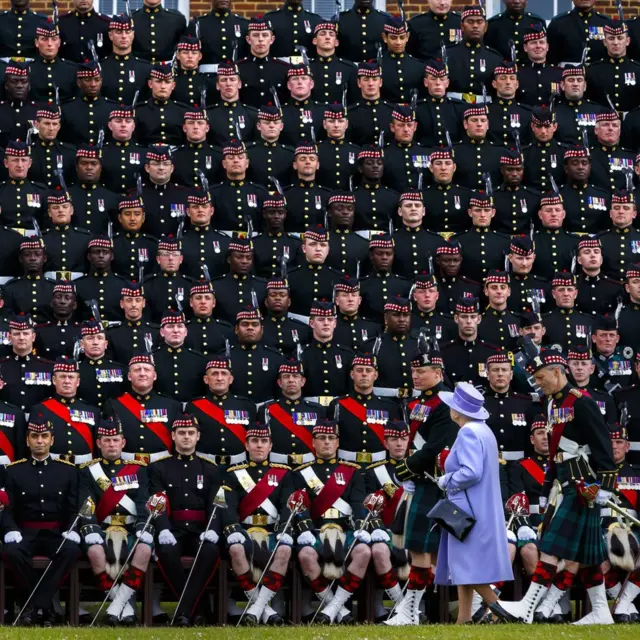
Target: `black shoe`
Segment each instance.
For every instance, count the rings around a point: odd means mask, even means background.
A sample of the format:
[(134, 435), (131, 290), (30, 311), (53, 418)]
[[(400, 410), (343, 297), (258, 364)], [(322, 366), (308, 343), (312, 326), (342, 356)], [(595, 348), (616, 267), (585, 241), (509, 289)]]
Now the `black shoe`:
[(43, 609), (42, 620), (43, 626), (46, 628), (52, 628), (56, 623), (56, 615), (54, 609)]
[(495, 602), (488, 605), (490, 610), (494, 614), (499, 618), (508, 622), (517, 623), (522, 621), (507, 611), (501, 606), (499, 602)]
[(204, 615), (198, 614), (194, 616), (193, 621), (193, 626), (198, 627), (207, 625), (206, 617)]
[(566, 621), (563, 615), (561, 614), (553, 614), (546, 619), (546, 622), (552, 624), (564, 624)]
[(423, 612), (419, 612), (418, 619), (419, 617), (419, 624), (428, 624), (428, 618)]
[(154, 626), (160, 626), (168, 624), (170, 621), (168, 614), (167, 614), (163, 612), (163, 613), (153, 616), (152, 622)]
[(548, 618), (544, 616), (541, 612), (535, 612), (534, 615), (533, 621), (536, 623), (546, 623), (548, 622)]
[(332, 623), (331, 619), (327, 615), (319, 612), (315, 619), (315, 624), (322, 625), (331, 625)]
[(103, 624), (107, 626), (119, 626), (120, 622), (119, 617), (115, 615), (111, 614), (106, 614), (103, 620)]
[(615, 623), (618, 624), (628, 624), (631, 622), (629, 614), (624, 613), (626, 614), (613, 614), (613, 618)]
[(120, 620), (120, 625), (129, 627), (134, 626), (135, 626), (137, 621), (136, 618), (135, 613), (134, 615), (122, 617)]
[(255, 615), (247, 613), (242, 619), (242, 626), (257, 626), (259, 622), (259, 621)]
[(36, 611), (32, 608), (27, 608), (20, 617), (18, 622), (18, 626), (26, 626), (24, 627), (33, 626), (36, 622)]
[(189, 618), (187, 616), (183, 615), (177, 615), (173, 623), (173, 626), (182, 627), (188, 627), (190, 624)]
[(355, 621), (352, 615), (350, 614), (349, 614), (345, 616), (340, 620), (339, 624), (344, 625), (351, 625), (355, 623)]
[(79, 624), (83, 625), (87, 624), (91, 624), (92, 618), (91, 614), (87, 613), (86, 613), (79, 616)]
[(472, 616), (472, 622), (474, 623), (478, 623), (484, 619), (488, 612), (488, 611), (485, 606), (481, 606)]
[(630, 623), (634, 624), (640, 622), (640, 614), (636, 613), (631, 613), (630, 615), (629, 613)]
[(275, 613), (268, 618), (266, 622), (267, 626), (283, 626), (284, 624), (284, 620), (276, 613)]

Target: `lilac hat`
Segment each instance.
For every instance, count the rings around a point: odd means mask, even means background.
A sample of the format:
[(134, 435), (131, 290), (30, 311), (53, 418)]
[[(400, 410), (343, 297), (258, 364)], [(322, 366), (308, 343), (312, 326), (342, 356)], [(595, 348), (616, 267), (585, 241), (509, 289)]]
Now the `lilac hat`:
[(461, 382), (456, 385), (454, 392), (439, 392), (439, 396), (442, 401), (451, 408), (460, 413), (468, 417), (483, 420), (487, 419), (489, 415), (488, 411), (483, 407), (484, 397), (474, 386), (466, 382)]

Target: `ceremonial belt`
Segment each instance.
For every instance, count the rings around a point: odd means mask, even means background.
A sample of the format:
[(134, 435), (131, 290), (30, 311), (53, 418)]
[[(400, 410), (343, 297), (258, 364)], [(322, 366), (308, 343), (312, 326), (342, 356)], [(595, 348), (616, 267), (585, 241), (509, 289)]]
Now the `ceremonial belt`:
[(49, 279), (54, 280), (70, 281), (78, 279), (84, 276), (84, 272), (76, 272), (68, 270), (59, 270), (55, 271), (48, 271), (44, 273), (45, 277)]
[[(14, 447), (10, 441), (8, 437), (4, 432), (0, 430), (0, 449), (7, 455), (3, 456), (0, 456), (0, 464), (8, 464), (15, 460), (15, 452)], [(3, 458), (8, 458), (8, 460), (4, 462)]]
[(0, 455), (0, 465), (7, 465), (14, 461), (9, 457), (10, 456), (5, 455)]
[(581, 458), (588, 461), (588, 457), (591, 453), (589, 445), (580, 445), (576, 442), (563, 436), (561, 436), (559, 440), (559, 446), (562, 450), (556, 453), (554, 457), (554, 462), (565, 462), (572, 459)]
[(537, 464), (533, 460), (529, 459), (520, 460), (520, 464), (533, 478), (538, 484), (543, 485), (545, 477), (545, 471)]
[(485, 96), (482, 94), (465, 93), (457, 92), (447, 92), (446, 97), (456, 100), (460, 100), (467, 103), (472, 104), (491, 103), (492, 99), (490, 96)]
[(307, 396), (303, 398), (304, 401), (309, 402), (316, 403), (326, 407), (330, 405), (334, 398), (334, 396), (325, 395), (327, 396)]
[[(316, 495), (310, 510), (312, 519), (318, 519), (341, 498), (356, 470), (355, 467), (339, 464), (327, 481)], [(344, 478), (344, 484), (337, 484), (337, 474), (342, 474)], [(347, 516), (350, 515), (352, 510), (349, 504), (343, 501), (348, 508), (348, 512), (343, 515)], [(304, 477), (304, 472), (311, 467), (302, 471)], [(341, 513), (344, 510), (340, 509)]]
[[(207, 459), (213, 462), (218, 465), (234, 465), (242, 463), (246, 460), (246, 452), (241, 452), (243, 453), (233, 455), (217, 454), (208, 454), (199, 452), (200, 457)], [(275, 463), (279, 461), (274, 460)]]
[(206, 513), (204, 510), (186, 509), (184, 510), (178, 510), (172, 511), (171, 518), (174, 522), (204, 522), (206, 519)]
[(524, 458), (524, 451), (500, 451), (500, 456), (503, 460), (508, 461), (518, 461)]
[(69, 462), (73, 464), (80, 464), (91, 461), (93, 457), (92, 453), (82, 454), (77, 455), (71, 454), (66, 454), (50, 453), (51, 459), (60, 459)]
[(415, 391), (409, 388), (403, 387), (396, 388), (382, 387), (373, 387), (373, 393), (378, 396), (385, 397), (390, 397), (398, 399), (410, 397), (414, 395)]
[(195, 406), (208, 416), (233, 433), (244, 445), (246, 440), (246, 433), (245, 428), (240, 425), (228, 424), (225, 418), (224, 411), (225, 410), (206, 399), (202, 398), (193, 401), (193, 405)]
[[(126, 495), (126, 491), (116, 492), (113, 485), (113, 482), (109, 481), (109, 485), (105, 490), (96, 508), (95, 514), (98, 523), (102, 523), (107, 516), (111, 515), (116, 507), (122, 502), (124, 502), (123, 507), (133, 515), (137, 515), (137, 511), (134, 502)], [(124, 465), (118, 472), (115, 477), (119, 477), (127, 475), (137, 475), (140, 467), (136, 465)], [(90, 472), (100, 487), (97, 477), (104, 476), (108, 480), (99, 462), (90, 467)], [(95, 469), (92, 467), (100, 467), (100, 469)]]
[(384, 436), (384, 425), (372, 424), (367, 421), (367, 411), (365, 407), (354, 399), (350, 397), (347, 397), (339, 400), (339, 404), (342, 406), (360, 421), (367, 424), (367, 425), (379, 440), (383, 446), (385, 441)]
[(124, 460), (134, 460), (143, 462), (148, 463), (154, 462), (159, 459), (169, 454), (169, 451), (163, 449), (163, 451), (151, 453), (139, 452), (132, 453), (126, 452), (121, 452), (121, 458)]
[(274, 463), (287, 464), (291, 464), (295, 466), (298, 466), (315, 460), (315, 454), (310, 452), (303, 454), (291, 453), (293, 454), (283, 454), (271, 452), (269, 456), (270, 461)]
[(21, 526), (25, 529), (45, 529), (50, 530), (63, 528), (63, 523), (59, 521), (24, 521)]
[(268, 410), (269, 414), (300, 440), (308, 447), (309, 451), (313, 451), (313, 438), (311, 432), (300, 425), (294, 423), (292, 415), (283, 408), (278, 403), (274, 403), (268, 406)]
[(88, 447), (90, 452), (93, 452), (93, 434), (90, 428), (85, 423), (72, 421), (70, 417), (70, 409), (54, 399), (48, 399), (42, 403), (45, 407), (58, 417), (68, 423), (81, 435)]
[[(600, 513), (601, 517), (616, 517), (619, 513), (609, 508), (601, 508)], [(637, 517), (637, 513), (635, 509), (628, 509), (624, 508), (625, 513), (626, 513), (633, 517)]]
[[(250, 515), (258, 508), (268, 501), (275, 513), (272, 517), (277, 516), (277, 512), (269, 500), (269, 497), (273, 492), (287, 472), (287, 469), (270, 467), (268, 470), (251, 489), (245, 479), (247, 478), (254, 482), (250, 475), (244, 470), (240, 470), (235, 472), (242, 486), (248, 492), (240, 502), (238, 506), (238, 516), (241, 521)], [(277, 482), (273, 482), (272, 478), (275, 474)], [(271, 510), (265, 507), (262, 507), (267, 511)]]
[(355, 451), (348, 451), (340, 449), (338, 451), (338, 457), (346, 460), (360, 464), (370, 464), (373, 462), (377, 462), (386, 459), (386, 450), (377, 452)]
[(163, 443), (167, 451), (170, 451), (172, 447), (172, 442), (171, 435), (168, 431), (167, 426), (159, 422), (143, 422), (142, 419), (143, 406), (128, 393), (125, 393), (117, 399), (129, 412), (135, 416), (138, 421), (153, 432)]

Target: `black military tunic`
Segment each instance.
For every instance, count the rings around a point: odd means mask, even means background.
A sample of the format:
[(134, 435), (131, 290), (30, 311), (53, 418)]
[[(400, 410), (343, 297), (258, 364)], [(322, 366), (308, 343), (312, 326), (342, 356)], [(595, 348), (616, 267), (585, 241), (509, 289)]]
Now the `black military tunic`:
[(623, 169), (632, 169), (635, 162), (635, 154), (616, 145), (610, 146), (595, 144), (591, 150), (591, 169), (590, 180), (591, 184), (604, 190), (612, 191), (617, 188), (621, 190), (626, 188), (626, 177)]
[(640, 253), (640, 232), (630, 226), (623, 229), (615, 227), (599, 236), (602, 247), (603, 263), (602, 269), (605, 275), (615, 280), (624, 280), (627, 265), (638, 261)]
[(640, 321), (640, 304), (632, 302), (623, 307), (618, 318), (618, 328), (620, 336), (620, 344), (631, 347), (635, 353), (640, 352), (640, 333), (637, 329)]
[(123, 314), (120, 304), (122, 287), (128, 282), (125, 278), (111, 272), (104, 272), (92, 271), (85, 276), (75, 281), (78, 303), (78, 310), (83, 318), (91, 318), (91, 313), (85, 303), (89, 300), (96, 299), (101, 316), (107, 320), (120, 320)]
[(608, 214), (610, 207), (610, 192), (600, 189), (589, 184), (580, 184), (573, 182), (565, 185), (560, 189), (560, 193), (566, 213), (563, 228), (567, 231), (577, 233), (597, 233), (607, 228), (611, 222)]
[(464, 380), (475, 386), (483, 386), (486, 382), (486, 362), (487, 358), (497, 353), (499, 349), (480, 340), (468, 341), (462, 339), (458, 336), (450, 342), (441, 345), (441, 353), (445, 366), (445, 371), (453, 384)]
[(101, 180), (106, 188), (116, 193), (124, 194), (136, 187), (137, 175), (143, 173), (147, 149), (130, 141), (115, 141), (104, 145), (102, 152), (102, 167)]
[(328, 139), (321, 142), (318, 146), (318, 154), (320, 165), (317, 175), (318, 183), (327, 188), (334, 190), (349, 190), (350, 181), (355, 175), (359, 147), (345, 140)]
[(280, 365), (286, 361), (284, 357), (279, 351), (261, 343), (252, 345), (235, 345), (231, 351), (231, 362), (234, 380), (231, 388), (234, 394), (245, 396), (257, 403), (272, 399), (276, 394), (276, 382)]
[(87, 229), (95, 234), (106, 233), (109, 220), (117, 219), (119, 195), (99, 184), (78, 183), (70, 186), (69, 191), (74, 209), (74, 215), (73, 220), (79, 227)]
[(491, 223), (491, 229), (509, 235), (521, 235), (529, 233), (531, 221), (538, 209), (540, 197), (538, 193), (527, 187), (521, 186), (511, 187), (504, 184), (495, 190), (493, 195), (496, 214)]
[(43, 354), (46, 358), (54, 361), (60, 356), (72, 357), (76, 341), (80, 340), (81, 334), (80, 324), (67, 320), (54, 320), (44, 323), (36, 326), (36, 341), (35, 346), (37, 352)]
[(457, 302), (461, 297), (474, 297), (479, 299), (482, 293), (482, 285), (464, 276), (452, 276), (450, 277), (440, 276), (438, 285), (440, 290), (440, 296), (436, 305), (438, 311), (446, 313), (453, 313), (455, 309)]
[(212, 188), (211, 194), (215, 212), (215, 223), (218, 230), (225, 230), (229, 231), (240, 230), (247, 231), (245, 218), (250, 218), (255, 229), (259, 225), (259, 213), (262, 209), (262, 204), (268, 195), (267, 188), (246, 180), (234, 181), (226, 179)]
[[(139, 276), (139, 268), (142, 264), (144, 268), (144, 277), (151, 276), (155, 268), (158, 243), (157, 239), (149, 235), (136, 232), (124, 232), (116, 234), (113, 240), (114, 259), (112, 263), (112, 268), (115, 273), (129, 280), (137, 280)], [(140, 261), (141, 256), (145, 261)]]
[(425, 329), (428, 336), (434, 337), (439, 341), (449, 341), (453, 339), (457, 333), (457, 326), (451, 316), (443, 314), (436, 310), (428, 311), (421, 311), (415, 303), (412, 312), (412, 328), (418, 331)]
[(523, 181), (527, 186), (543, 191), (551, 190), (552, 186), (550, 176), (554, 179), (557, 185), (561, 185), (565, 182), (564, 161), (565, 145), (554, 140), (545, 143), (535, 142), (523, 149), (523, 158), (525, 170)]
[(198, 447), (204, 454), (215, 456), (218, 464), (229, 464), (229, 457), (241, 455), (245, 452), (245, 432), (247, 428), (251, 428), (256, 422), (256, 410), (255, 403), (248, 398), (236, 395), (226, 394), (218, 396), (208, 391), (204, 396), (195, 398), (186, 404), (185, 412), (196, 417), (200, 426), (200, 439)]
[(550, 281), (530, 273), (525, 275), (512, 273), (510, 280), (511, 295), (509, 297), (507, 303), (510, 310), (517, 314), (532, 309), (532, 303), (534, 296), (539, 300), (542, 310), (545, 311), (552, 304), (551, 285)]
[(308, 325), (294, 318), (289, 318), (285, 315), (281, 316), (276, 316), (272, 314), (268, 314), (264, 319), (264, 324), (263, 343), (280, 351), (285, 355), (293, 357), (295, 353), (298, 344), (302, 345), (306, 344), (311, 340), (312, 332)]
[(316, 13), (305, 10), (301, 4), (291, 5), (286, 2), (281, 8), (266, 13), (263, 18), (271, 27), (275, 37), (275, 41), (271, 47), (271, 55), (278, 57), (299, 56), (295, 46), (303, 46), (308, 50), (312, 50), (315, 27), (323, 21), (322, 17)]
[(609, 22), (609, 17), (592, 10), (585, 11), (575, 8), (570, 11), (561, 14), (554, 17), (549, 24), (547, 32), (547, 38), (549, 45), (549, 59), (551, 63), (571, 62), (580, 63), (585, 45), (588, 50), (586, 63), (589, 64), (602, 58), (605, 54), (603, 26)]
[(148, 337), (152, 340), (152, 344), (156, 344), (159, 338), (159, 326), (140, 320), (136, 321), (124, 320), (120, 323), (117, 323), (109, 327), (106, 334), (109, 341), (109, 347), (115, 360), (120, 362), (127, 363), (130, 361), (135, 352), (141, 349), (145, 346), (145, 338)]
[(485, 190), (483, 174), (489, 173), (493, 185), (501, 184), (500, 162), (503, 152), (503, 147), (492, 144), (486, 140), (476, 141), (470, 140), (454, 144), (454, 150), (456, 165), (455, 181), (457, 185), (473, 189)]
[(20, 180), (8, 179), (0, 185), (0, 208), (3, 224), (10, 227), (21, 228), (32, 228), (31, 218), (35, 217), (38, 222), (43, 223), (46, 206), (46, 186), (32, 182), (28, 179)]
[(533, 272), (537, 275), (544, 278), (551, 279), (554, 273), (560, 271), (569, 271), (571, 266), (572, 257), (577, 245), (578, 238), (572, 234), (568, 233), (563, 229), (543, 229), (535, 234), (534, 240), (536, 249), (536, 259), (533, 268)]
[(313, 100), (330, 104), (342, 101), (343, 87), (347, 86), (347, 103), (356, 100), (358, 95), (356, 66), (351, 62), (335, 56), (319, 56), (309, 61), (314, 81), (314, 87), (311, 94)]
[[(615, 423), (618, 419), (618, 414), (613, 396), (608, 393), (608, 392), (596, 389), (591, 383), (584, 387), (578, 387), (579, 389), (587, 392), (591, 396), (598, 406), (600, 412), (607, 423)], [(615, 392), (614, 388), (611, 393)]]
[(281, 184), (286, 184), (290, 181), (294, 151), (293, 147), (261, 140), (247, 145), (247, 152), (250, 164), (247, 176), (251, 181), (268, 189), (272, 188), (269, 177), (277, 178)]
[(333, 340), (323, 343), (314, 339), (303, 349), (302, 361), (305, 372), (309, 372), (303, 391), (303, 395), (308, 398), (343, 395), (349, 390), (350, 386), (349, 374), (354, 353), (349, 349), (337, 343)]
[(509, 309), (501, 311), (488, 307), (482, 316), (482, 321), (478, 329), (478, 334), (481, 340), (507, 351), (516, 350), (518, 345), (519, 331), (519, 318), (512, 312)]
[(79, 145), (84, 143), (96, 144), (101, 130), (106, 131), (111, 111), (118, 107), (119, 103), (107, 99), (102, 96), (91, 97), (85, 96), (80, 96), (62, 105), (62, 126), (59, 137), (62, 141), (72, 144)]
[(604, 107), (588, 100), (567, 100), (561, 97), (555, 107), (558, 128), (555, 137), (557, 140), (566, 144), (575, 144), (582, 143), (582, 129), (586, 129), (590, 138), (593, 136), (593, 128), (595, 127), (597, 114), (605, 110)]
[(234, 333), (234, 327), (228, 322), (211, 317), (194, 317), (188, 324), (188, 333), (185, 342), (186, 346), (205, 355), (212, 355), (224, 350), (225, 346), (225, 340), (233, 341)]
[(572, 308), (568, 309), (557, 309), (546, 314), (542, 318), (546, 333), (544, 339), (545, 344), (558, 348), (564, 352), (570, 347), (587, 344), (587, 338), (591, 336), (594, 318)]
[(229, 243), (229, 237), (214, 231), (210, 225), (200, 226), (190, 225), (182, 238), (182, 252), (184, 259), (181, 267), (183, 274), (196, 280), (202, 279), (202, 265), (206, 265), (212, 278), (224, 275), (228, 270), (227, 255)]
[(222, 156), (220, 150), (213, 147), (206, 142), (198, 143), (188, 142), (184, 146), (180, 147), (172, 156), (175, 168), (173, 174), (173, 178), (178, 184), (188, 187), (200, 186), (199, 172), (202, 171), (210, 184), (214, 183), (221, 166)]
[(207, 135), (209, 143), (215, 146), (224, 147), (229, 141), (238, 139), (238, 129), (243, 140), (252, 139), (258, 113), (255, 107), (245, 105), (238, 101), (230, 102), (224, 101), (208, 109), (207, 114), (211, 131)]
[(452, 141), (460, 141), (463, 136), (462, 115), (468, 103), (444, 97), (430, 97), (417, 103), (416, 112), (416, 119), (418, 126), (416, 138), (421, 144), (431, 147), (438, 147), (447, 145), (446, 133), (448, 132)]
[(460, 27), (460, 13), (451, 11), (443, 15), (438, 15), (430, 11), (414, 15), (408, 23), (410, 36), (408, 50), (411, 54), (425, 61), (441, 55), (441, 41), (447, 46), (455, 44), (461, 40), (462, 34)]
[(280, 135), (279, 141), (286, 145), (296, 146), (302, 143), (311, 141), (315, 135), (315, 139), (321, 139), (325, 134), (322, 124), (325, 111), (325, 105), (316, 102), (311, 99), (300, 101), (292, 99), (286, 104), (282, 106), (282, 119), (284, 127)]
[(143, 185), (142, 196), (146, 214), (143, 231), (158, 238), (164, 235), (175, 234), (187, 208), (188, 190), (177, 184), (168, 183), (161, 185), (148, 182)]
[(337, 319), (337, 325), (334, 334), (334, 340), (338, 343), (356, 352), (362, 350), (364, 343), (377, 336), (381, 333), (382, 329), (381, 325), (366, 319), (357, 314), (350, 316), (339, 313)]
[(332, 300), (334, 284), (338, 283), (343, 277), (342, 273), (326, 265), (316, 265), (308, 263), (292, 269), (289, 275), (289, 282), (292, 301), (290, 311), (297, 314), (308, 315), (309, 311), (314, 300)]
[(75, 175), (75, 165), (76, 153), (73, 147), (56, 139), (52, 141), (45, 141), (38, 138), (33, 143), (31, 147), (31, 153), (32, 165), (29, 171), (29, 175), (33, 181), (44, 184), (50, 188), (54, 188), (59, 182), (54, 172), (62, 169), (65, 180), (70, 182)]
[(22, 267), (19, 261), (20, 245), (24, 239), (20, 232), (0, 224), (0, 272), (4, 277), (19, 276), (23, 273)]
[(37, 102), (53, 102), (56, 97), (56, 86), (59, 91), (59, 99), (63, 101), (74, 98), (78, 92), (76, 70), (76, 64), (60, 58), (48, 59), (38, 57), (29, 64), (30, 96)]
[(165, 62), (171, 60), (180, 37), (186, 30), (186, 22), (184, 14), (177, 10), (167, 9), (159, 5), (152, 8), (144, 6), (133, 12), (132, 19), (134, 26), (135, 36), (133, 44), (133, 53), (143, 59), (152, 62)]
[(626, 406), (628, 420), (627, 427), (631, 448), (627, 455), (628, 461), (633, 464), (640, 464), (640, 384), (635, 384), (628, 387), (618, 390), (614, 394), (615, 402), (619, 412)]
[(528, 30), (539, 26), (546, 29), (546, 21), (537, 15), (527, 11), (516, 14), (507, 11), (503, 12), (493, 16), (487, 20), (487, 31), (485, 37), (486, 44), (500, 53), (505, 60), (511, 60), (510, 40), (516, 47), (516, 62), (521, 63), (528, 59), (523, 49), (524, 37)]
[(619, 297), (622, 296), (623, 291), (619, 283), (601, 274), (594, 276), (589, 276), (583, 273), (578, 276), (578, 296), (576, 300), (576, 306), (581, 312), (595, 316), (600, 315), (607, 315), (615, 312)]
[(394, 106), (390, 103), (382, 100), (368, 100), (362, 99), (352, 105), (349, 105), (348, 109), (349, 129), (349, 135), (352, 142), (358, 146), (362, 146), (368, 144), (377, 144), (381, 131), (388, 135), (391, 118)]
[(489, 129), (487, 135), (487, 140), (498, 145), (511, 145), (515, 144), (514, 132), (517, 132), (523, 145), (530, 141), (532, 137), (530, 125), (532, 116), (530, 107), (520, 104), (514, 100), (508, 99), (496, 98), (488, 105), (489, 117)]
[(529, 425), (532, 417), (533, 405), (531, 396), (514, 393), (510, 391), (505, 392), (498, 392), (488, 387), (485, 393), (485, 406), (490, 415), (487, 424), (495, 435), (498, 445), (500, 458), (507, 462), (507, 472), (509, 476), (515, 462), (523, 458), (529, 446)]
[(502, 56), (495, 50), (480, 43), (460, 42), (447, 48), (448, 63), (450, 83), (448, 91), (463, 94), (468, 93), (478, 95), (482, 94), (483, 84), (490, 88), (494, 73), (495, 67), (500, 65), (503, 60)]
[[(378, 355), (379, 367), (378, 378), (376, 382), (376, 387), (401, 390), (405, 393), (412, 388), (411, 365), (411, 358), (417, 347), (417, 339), (413, 333), (408, 335), (393, 335), (384, 331), (381, 335), (381, 343)], [(362, 351), (372, 353), (376, 339), (372, 338), (362, 346)]]
[(548, 456), (544, 456), (538, 453), (534, 453), (534, 455), (523, 459), (519, 462), (521, 469), (521, 487), (528, 497), (530, 505), (530, 513), (529, 520), (532, 526), (537, 527), (542, 521), (539, 503), (542, 492), (542, 486), (544, 482), (544, 477), (549, 461)]
[(100, 14), (93, 9), (84, 14), (77, 11), (72, 11), (61, 16), (59, 22), (61, 41), (60, 55), (64, 58), (77, 63), (86, 61), (92, 57), (88, 44), (92, 40), (96, 48), (96, 52), (101, 59), (107, 56), (112, 51), (112, 45), (108, 35), (110, 20), (109, 16)]
[(621, 140), (623, 140), (628, 148), (632, 149), (636, 149), (640, 147), (640, 108), (636, 108), (629, 112), (624, 119), (622, 127), (622, 133)]
[(338, 54), (342, 57), (353, 62), (358, 62), (370, 60), (376, 57), (377, 51), (377, 43), (381, 42), (381, 35), (388, 18), (387, 14), (374, 9), (355, 7), (347, 11), (340, 12), (338, 22), (339, 44)]
[(461, 244), (463, 260), (461, 268), (461, 274), (479, 279), (484, 278), (489, 270), (493, 269), (500, 270), (504, 265), (504, 257), (509, 251), (510, 237), (487, 228), (473, 227), (468, 231), (455, 236), (455, 240)]
[(399, 193), (380, 184), (363, 182), (353, 190), (356, 201), (355, 209), (354, 230), (382, 230), (387, 231), (389, 227), (389, 221), (395, 213), (399, 197)]
[(40, 275), (28, 274), (8, 281), (3, 287), (3, 291), (5, 299), (5, 304), (16, 313), (41, 313), (43, 305), (49, 303), (56, 283)]
[(28, 411), (30, 407), (51, 395), (52, 385), (53, 362), (34, 355), (20, 356), (12, 354), (0, 360), (0, 367), (5, 384), (0, 392), (0, 396), (3, 401), (16, 405), (23, 411)]
[(519, 67), (518, 76), (519, 87), (516, 96), (519, 103), (532, 106), (538, 106), (549, 105), (552, 93), (560, 93), (560, 83), (562, 79), (562, 71), (559, 67), (541, 63), (528, 62)]
[(36, 28), (47, 20), (46, 16), (34, 12), (27, 8), (23, 9), (14, 8), (0, 13), (0, 57), (5, 58), (33, 58), (38, 54), (35, 44)]
[(80, 377), (80, 385), (78, 389), (78, 396), (90, 403), (101, 408), (108, 399), (120, 395), (127, 387), (127, 368), (123, 364), (107, 358), (93, 359), (85, 356), (79, 361)]
[(427, 148), (416, 143), (400, 143), (393, 140), (383, 149), (385, 168), (382, 178), (383, 184), (390, 188), (396, 189), (402, 193), (409, 189), (417, 189), (419, 175), (425, 171), (429, 158), (429, 152)]
[(175, 348), (163, 343), (153, 354), (156, 367), (159, 373), (156, 385), (158, 392), (168, 395), (182, 402), (186, 402), (195, 395), (199, 395), (203, 390), (203, 377), (207, 361), (204, 355), (187, 347), (179, 347)]
[(429, 230), (434, 232), (459, 233), (467, 231), (471, 225), (471, 220), (468, 214), (469, 201), (472, 195), (472, 190), (452, 184), (444, 184), (436, 183), (426, 188), (423, 192), (423, 200), (426, 204), (428, 213), (425, 218), (425, 227)]
[[(331, 267), (337, 271), (355, 277), (358, 264), (364, 264), (368, 257), (369, 251), (369, 242), (361, 236), (355, 233), (350, 229), (343, 229), (337, 228), (331, 230), (329, 242), (330, 251), (326, 261), (327, 266)], [(396, 266), (398, 262), (398, 255), (397, 236), (393, 236), (396, 241)], [(407, 247), (408, 252), (411, 247)]]
[(174, 78), (176, 85), (172, 95), (173, 99), (183, 104), (200, 107), (202, 96), (202, 91), (206, 90), (208, 96), (217, 96), (217, 91), (214, 78), (208, 74), (200, 73), (195, 69), (186, 69), (178, 68), (175, 72)]
[(608, 105), (607, 95), (611, 100), (617, 111), (627, 112), (637, 107), (640, 102), (640, 63), (625, 56), (621, 58), (606, 57), (602, 60), (587, 67), (586, 72), (586, 96), (599, 104)]
[(273, 100), (270, 88), (275, 87), (283, 99), (287, 80), (287, 73), (289, 64), (269, 55), (261, 58), (250, 56), (238, 61), (239, 74), (243, 84), (240, 94), (241, 101), (245, 104), (257, 108)]
[(261, 306), (266, 296), (266, 280), (257, 276), (229, 273), (224, 276), (213, 281), (217, 302), (215, 315), (222, 319), (235, 325), (237, 313), (252, 302), (251, 291), (255, 291)]
[(593, 355), (596, 367), (595, 374), (591, 378), (591, 382), (595, 388), (605, 393), (611, 393), (618, 387), (627, 387), (631, 385), (633, 381), (632, 377), (634, 370), (633, 350), (630, 347), (626, 346), (617, 346), (611, 355), (607, 356), (601, 353), (594, 346)]
[(196, 280), (186, 276), (179, 272), (171, 273), (162, 271), (150, 277), (144, 281), (144, 291), (152, 321), (156, 322), (160, 321), (164, 312), (168, 308), (176, 308), (176, 297), (180, 300), (183, 305), (187, 304), (191, 287)]
[(380, 95), (383, 99), (395, 104), (406, 104), (410, 102), (412, 89), (420, 89), (424, 76), (424, 64), (412, 56), (406, 53), (392, 53), (388, 51), (382, 56), (381, 65), (383, 84)]
[(25, 141), (27, 136), (28, 131), (32, 128), (32, 123), (36, 118), (37, 106), (35, 102), (25, 101), (2, 101), (0, 104), (0, 144), (5, 148), (9, 141), (18, 140)]
[[(25, 441), (26, 437), (26, 419), (25, 412), (15, 405), (0, 401), (0, 464), (6, 465), (19, 459), (25, 455), (26, 451)], [(4, 479), (5, 469), (0, 470), (0, 477), (4, 485)]]
[(68, 271), (80, 273), (84, 273), (86, 268), (86, 258), (87, 246), (91, 238), (90, 231), (68, 225), (56, 225), (52, 228), (44, 232), (43, 237), (47, 258), (45, 271)]
[(101, 61), (103, 82), (101, 92), (103, 96), (119, 103), (128, 105), (133, 103), (136, 91), (140, 92), (139, 99), (143, 100), (147, 98), (149, 91), (147, 84), (152, 65), (146, 61), (129, 54), (124, 55), (112, 54)]
[(195, 35), (195, 26), (197, 22), (200, 32), (200, 40), (203, 54), (201, 65), (215, 64), (233, 59), (233, 47), (237, 42), (237, 55), (238, 59), (245, 57), (248, 52), (248, 45), (245, 39), (247, 32), (248, 21), (245, 17), (232, 13), (227, 9), (215, 9), (204, 15), (195, 17), (189, 26), (189, 32)]
[(411, 281), (394, 273), (386, 272), (373, 272), (361, 281), (361, 289), (362, 303), (359, 311), (366, 317), (375, 322), (383, 324), (384, 320), (384, 306), (390, 298), (401, 297), (408, 297), (409, 291), (411, 287)]
[(136, 107), (136, 140), (143, 145), (159, 144), (164, 145), (179, 145), (183, 143), (184, 137), (182, 128), (184, 120), (184, 115), (189, 106), (170, 100), (160, 100), (152, 98)]
[[(410, 228), (403, 225), (393, 236), (395, 246), (394, 271), (400, 276), (412, 280), (416, 274), (429, 269), (429, 258), (435, 256), (437, 248), (444, 244), (443, 239), (436, 233), (426, 230), (422, 226)], [(424, 221), (428, 220), (430, 214), (426, 215)]]
[(294, 264), (301, 253), (301, 241), (293, 235), (282, 232), (273, 233), (271, 232), (264, 232), (253, 238), (254, 254), (254, 268), (257, 275), (264, 278), (269, 278), (280, 272), (281, 260), (283, 254), (287, 259), (288, 263)]
[(79, 397), (67, 398), (56, 394), (42, 402), (34, 405), (29, 409), (29, 413), (38, 419), (50, 421), (54, 428), (55, 440), (51, 448), (51, 453), (60, 455), (73, 462), (76, 455), (81, 457), (75, 462), (86, 462), (92, 457), (97, 424), (100, 418), (100, 411), (98, 407), (83, 400)]

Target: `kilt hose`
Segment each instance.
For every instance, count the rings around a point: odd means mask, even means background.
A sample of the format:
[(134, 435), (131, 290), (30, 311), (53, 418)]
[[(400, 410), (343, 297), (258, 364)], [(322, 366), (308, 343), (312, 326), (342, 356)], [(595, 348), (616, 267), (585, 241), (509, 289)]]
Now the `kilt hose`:
[(440, 496), (437, 486), (430, 482), (416, 483), (415, 492), (412, 496), (407, 515), (405, 531), (405, 549), (420, 553), (437, 553), (440, 541), (440, 528), (426, 515), (435, 505)]
[(600, 515), (601, 509), (597, 504), (589, 507), (579, 495), (574, 485), (570, 484), (562, 490), (563, 498), (547, 528), (543, 533), (539, 546), (540, 552), (563, 559), (577, 562), (588, 566), (599, 565), (606, 559), (607, 555), (600, 522)]

